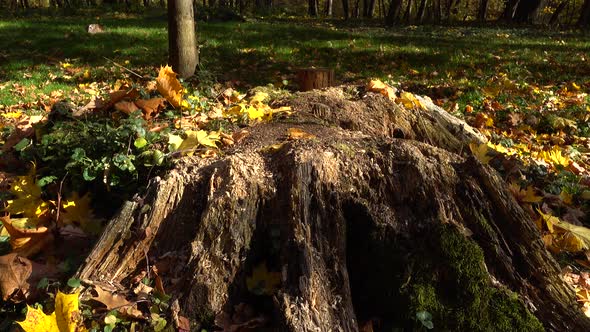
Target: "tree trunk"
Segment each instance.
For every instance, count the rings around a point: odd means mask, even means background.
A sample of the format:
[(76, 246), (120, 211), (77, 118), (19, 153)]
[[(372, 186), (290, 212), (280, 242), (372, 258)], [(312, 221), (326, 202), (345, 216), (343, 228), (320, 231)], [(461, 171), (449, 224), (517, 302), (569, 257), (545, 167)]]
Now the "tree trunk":
[(376, 1), (374, 0), (364, 0), (365, 2), (365, 9), (364, 16), (367, 18), (373, 18), (375, 10)]
[(393, 26), (398, 20), (398, 19), (402, 4), (402, 0), (391, 0), (387, 16), (386, 17), (386, 25), (391, 26)]
[(304, 69), (299, 69), (297, 72), (297, 79), (299, 87), (299, 91), (309, 91), (315, 89), (319, 89), (329, 87), (334, 85), (334, 73), (333, 69), (325, 68), (308, 68)]
[(586, 27), (590, 26), (590, 0), (585, 0), (581, 9), (580, 17), (579, 18), (577, 22), (578, 26)]
[(318, 14), (318, 0), (308, 0), (308, 12), (309, 16), (314, 17), (316, 17)]
[(188, 78), (194, 74), (198, 63), (198, 51), (196, 43), (195, 25), (192, 0), (168, 0), (168, 27), (169, 49), (169, 60), (172, 67), (177, 74), (182, 78)]
[(561, 14), (566, 7), (569, 1), (568, 0), (564, 0), (559, 3), (559, 4), (551, 16), (548, 24), (550, 25), (554, 25), (558, 22), (560, 14)]
[(345, 20), (348, 20), (350, 17), (349, 0), (342, 0), (343, 15)]
[(477, 16), (478, 21), (483, 22), (485, 22), (487, 13), (488, 4), (488, 0), (480, 0), (479, 2), (479, 6)]
[[(423, 22), (425, 17), (426, 9), (426, 8), (428, 4), (428, 0), (421, 0), (420, 5), (418, 9), (417, 16), (417, 22)], [(397, 0), (400, 1), (402, 0)]]
[[(128, 289), (135, 276), (153, 264), (170, 267), (158, 271), (168, 294), (181, 303), (181, 314), (210, 331), (214, 324), (230, 332), (226, 318), (242, 314), (245, 305), (260, 318), (252, 330), (285, 331), (349, 331), (370, 330), (380, 331), (425, 329), (415, 316), (424, 310), (431, 314), (435, 331), (539, 331), (543, 328), (553, 331), (589, 331), (590, 323), (577, 305), (573, 291), (561, 279), (559, 266), (545, 248), (534, 222), (514, 200), (502, 179), (490, 167), (465, 154), (467, 142), (485, 140), (480, 134), (423, 98), (426, 109), (407, 110), (380, 95), (362, 92), (357, 99), (350, 94), (359, 88), (349, 87), (302, 93), (290, 103), (294, 112), (288, 119), (251, 127), (249, 136), (235, 148), (224, 152), (220, 159), (184, 159), (164, 178), (153, 179), (145, 196), (124, 205), (117, 216), (113, 218), (77, 276), (86, 282)], [(289, 128), (296, 128), (311, 135), (308, 139), (285, 140)]]
[(325, 14), (327, 17), (331, 17), (333, 14), (333, 0), (326, 0), (325, 13)]

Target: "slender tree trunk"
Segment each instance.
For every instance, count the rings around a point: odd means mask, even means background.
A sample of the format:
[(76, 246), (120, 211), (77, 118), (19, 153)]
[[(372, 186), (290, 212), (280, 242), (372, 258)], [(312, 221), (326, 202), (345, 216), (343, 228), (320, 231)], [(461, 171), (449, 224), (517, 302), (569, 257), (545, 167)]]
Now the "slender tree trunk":
[(192, 0), (168, 0), (168, 27), (169, 49), (169, 61), (176, 73), (182, 78), (188, 78), (194, 74), (198, 63), (198, 55), (195, 32), (195, 25)]
[(403, 21), (407, 23), (408, 22), (410, 22), (411, 16), (411, 9), (413, 5), (413, 1), (412, 0), (408, 0), (407, 3), (407, 4), (403, 17)]
[(424, 20), (426, 9), (426, 8), (428, 4), (428, 0), (421, 0), (420, 5), (418, 9), (417, 16), (417, 21), (419, 22), (423, 22)]
[(331, 17), (333, 14), (333, 0), (326, 0), (325, 13), (325, 14), (327, 17)]
[(349, 0), (342, 0), (343, 15), (345, 20), (348, 20), (350, 17), (349, 4)]
[(433, 0), (433, 4), (432, 2), (433, 8), (433, 21), (436, 23), (440, 23), (441, 21), (442, 12), (441, 3), (442, 0)]
[(399, 14), (402, 4), (402, 0), (391, 0), (389, 10), (386, 19), (386, 23), (388, 26), (392, 26), (397, 22)]
[(478, 11), (477, 18), (478, 21), (483, 22), (486, 20), (487, 9), (488, 5), (488, 0), (480, 0), (479, 5)]
[(318, 13), (318, 1), (316, 0), (308, 0), (308, 12), (309, 16), (313, 17), (317, 17)]
[(502, 15), (502, 19), (506, 21), (510, 21), (513, 20), (516, 10), (521, 0), (507, 0), (506, 5)]
[(581, 13), (577, 23), (579, 26), (586, 27), (590, 26), (590, 0), (585, 0), (581, 9)]
[(559, 3), (559, 4), (552, 15), (549, 21), (549, 25), (553, 25), (557, 23), (560, 15), (566, 7), (569, 1), (568, 0), (564, 0)]
[(367, 5), (366, 4), (367, 9), (366, 7), (365, 17), (369, 18), (373, 18), (374, 16), (376, 1), (374, 0), (364, 0)]

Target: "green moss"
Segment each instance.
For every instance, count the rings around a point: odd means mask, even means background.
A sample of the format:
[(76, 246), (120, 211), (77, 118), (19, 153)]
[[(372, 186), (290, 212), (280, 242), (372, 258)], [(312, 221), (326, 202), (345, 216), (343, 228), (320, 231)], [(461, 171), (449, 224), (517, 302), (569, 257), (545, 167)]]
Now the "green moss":
[[(476, 243), (465, 237), (453, 228), (446, 226), (441, 226), (440, 232), (435, 237), (433, 252), (426, 254), (414, 281), (405, 291), (409, 299), (409, 306), (408, 319), (413, 319), (416, 313), (420, 311), (427, 311), (432, 314), (435, 330), (496, 331), (543, 331), (542, 325), (523, 305), (514, 294), (508, 291), (491, 286), (484, 264), (484, 259), (482, 250)], [(417, 321), (416, 327), (422, 325)]]

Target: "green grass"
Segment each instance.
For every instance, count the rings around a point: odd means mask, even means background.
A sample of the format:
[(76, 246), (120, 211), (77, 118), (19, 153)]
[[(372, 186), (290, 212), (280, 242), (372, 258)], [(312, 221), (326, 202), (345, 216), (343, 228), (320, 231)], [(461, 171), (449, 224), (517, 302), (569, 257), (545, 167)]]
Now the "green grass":
[[(358, 28), (335, 21), (318, 24), (313, 21), (251, 22), (198, 23), (198, 34), (201, 45), (202, 76), (212, 76), (221, 81), (239, 81), (244, 88), (287, 80), (293, 82), (296, 67), (326, 66), (335, 68), (337, 79), (342, 82), (377, 77), (398, 83), (409, 90), (439, 98), (459, 99), (462, 103), (477, 102), (477, 93), (473, 93), (495, 74), (506, 73), (511, 80), (544, 85), (557, 85), (563, 82), (589, 83), (590, 71), (589, 63), (590, 38), (583, 33), (554, 31), (526, 28), (513, 29), (486, 27), (398, 27), (388, 30), (376, 27)], [(0, 104), (8, 105), (35, 100), (40, 95), (62, 89), (65, 95), (80, 83), (99, 81), (113, 82), (127, 74), (104, 58), (109, 58), (143, 75), (156, 75), (155, 69), (167, 61), (167, 37), (165, 15), (163, 11), (144, 15), (124, 15), (120, 14), (77, 16), (38, 16), (31, 18), (0, 18)], [(90, 35), (85, 32), (86, 24), (99, 22), (107, 28), (107, 33)], [(72, 75), (62, 67), (65, 62), (80, 70)], [(25, 94), (12, 87), (14, 83), (27, 87)], [(90, 75), (86, 79), (82, 74), (87, 69)]]

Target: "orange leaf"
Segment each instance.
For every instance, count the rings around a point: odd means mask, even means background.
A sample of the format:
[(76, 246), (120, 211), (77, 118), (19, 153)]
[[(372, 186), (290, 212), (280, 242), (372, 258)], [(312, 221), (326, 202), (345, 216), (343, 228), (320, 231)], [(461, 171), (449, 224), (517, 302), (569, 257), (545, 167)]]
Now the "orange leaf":
[(159, 74), (156, 80), (157, 84), (157, 88), (161, 95), (167, 100), (176, 108), (183, 106), (183, 88), (182, 86), (176, 77), (177, 75), (170, 66), (166, 66), (160, 68)]
[(10, 243), (14, 252), (26, 257), (29, 257), (39, 252), (50, 243), (53, 241), (53, 236), (47, 227), (39, 226), (35, 228), (27, 229), (19, 228), (13, 225), (9, 217), (0, 217), (0, 220), (10, 236)]
[(119, 101), (114, 105), (115, 109), (128, 115), (134, 112), (139, 110), (139, 109), (134, 102), (130, 101)]
[(144, 119), (148, 120), (165, 107), (165, 103), (166, 99), (162, 98), (154, 98), (147, 100), (139, 99), (134, 102), (144, 113)]

